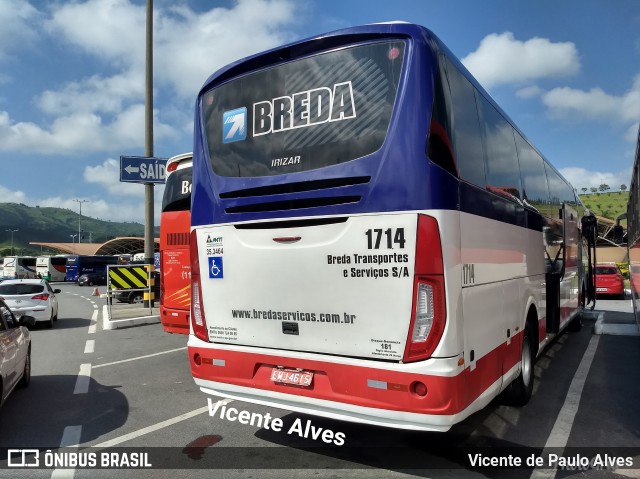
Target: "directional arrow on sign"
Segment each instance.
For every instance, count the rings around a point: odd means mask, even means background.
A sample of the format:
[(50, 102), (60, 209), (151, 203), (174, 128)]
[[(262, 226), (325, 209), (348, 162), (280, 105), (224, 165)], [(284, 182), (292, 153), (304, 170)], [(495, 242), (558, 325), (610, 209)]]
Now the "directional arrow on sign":
[(124, 169), (127, 173), (131, 174), (133, 173), (137, 173), (141, 170), (140, 169), (139, 167), (135, 167), (131, 165), (129, 165), (124, 168)]

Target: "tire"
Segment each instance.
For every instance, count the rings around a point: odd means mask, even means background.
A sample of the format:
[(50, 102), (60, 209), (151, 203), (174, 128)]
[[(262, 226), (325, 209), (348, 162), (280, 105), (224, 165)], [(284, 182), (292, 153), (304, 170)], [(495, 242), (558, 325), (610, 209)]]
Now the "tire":
[(534, 350), (534, 340), (535, 336), (530, 322), (527, 322), (522, 340), (521, 359), (521, 370), (518, 376), (508, 387), (504, 392), (504, 396), (505, 402), (509, 405), (519, 407), (526, 405), (529, 401), (533, 392), (535, 351)]
[(31, 378), (31, 360), (30, 358), (31, 352), (29, 348), (26, 358), (22, 377), (19, 382), (18, 385), (19, 388), (25, 388), (29, 386)]
[(53, 310), (52, 310), (50, 319), (48, 321), (46, 324), (47, 329), (49, 329), (53, 328), (54, 318)]
[(571, 332), (578, 332), (582, 329), (583, 323), (583, 315), (584, 314), (580, 313), (573, 318), (567, 327), (567, 330)]
[(141, 304), (144, 302), (143, 295), (138, 293), (136, 293), (131, 296), (130, 301), (131, 304)]

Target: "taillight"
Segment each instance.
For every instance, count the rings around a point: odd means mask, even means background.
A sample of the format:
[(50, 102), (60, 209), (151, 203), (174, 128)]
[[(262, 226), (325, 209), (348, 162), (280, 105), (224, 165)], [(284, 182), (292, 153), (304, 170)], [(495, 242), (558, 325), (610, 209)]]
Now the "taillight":
[(418, 226), (412, 314), (403, 362), (411, 362), (429, 358), (437, 346), (443, 334), (446, 320), (445, 292), (441, 242), (437, 222), (434, 218), (423, 215), (418, 215)]
[(616, 280), (618, 281), (622, 281), (623, 279), (621, 275), (619, 274), (616, 275)]
[(198, 338), (204, 341), (209, 341), (206, 321), (204, 317), (202, 305), (201, 290), (198, 247), (197, 241), (196, 230), (191, 231), (190, 252), (191, 274), (191, 320), (194, 333)]
[(36, 300), (38, 300), (47, 301), (49, 297), (49, 294), (45, 293), (41, 294), (39, 294), (32, 297), (31, 299)]

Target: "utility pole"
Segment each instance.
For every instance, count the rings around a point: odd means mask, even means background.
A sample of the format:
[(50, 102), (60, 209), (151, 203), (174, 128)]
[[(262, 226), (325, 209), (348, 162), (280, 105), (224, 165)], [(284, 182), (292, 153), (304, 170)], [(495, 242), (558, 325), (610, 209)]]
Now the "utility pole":
[(82, 203), (89, 202), (89, 200), (85, 200), (73, 199), (73, 201), (78, 202), (80, 209), (79, 207), (78, 232), (78, 243), (82, 242), (81, 241), (81, 209)]
[[(145, 157), (153, 157), (154, 153), (153, 140), (153, 0), (147, 0), (146, 5), (146, 51), (145, 74)], [(145, 263), (151, 265), (148, 269), (148, 284), (150, 284), (153, 277), (152, 268), (154, 264), (155, 241), (154, 234), (154, 183), (145, 183), (145, 234), (144, 249)], [(154, 300), (150, 298), (143, 302), (144, 307), (153, 307)]]
[(17, 229), (7, 229), (6, 231), (11, 233), (11, 254), (13, 257), (14, 253), (14, 233), (20, 231)]
[[(153, 157), (154, 153), (153, 136), (153, 0), (147, 0), (146, 7), (146, 54), (145, 77), (145, 157)], [(154, 183), (145, 183), (145, 244), (144, 248), (145, 260), (146, 264), (153, 264), (155, 247), (154, 234)]]

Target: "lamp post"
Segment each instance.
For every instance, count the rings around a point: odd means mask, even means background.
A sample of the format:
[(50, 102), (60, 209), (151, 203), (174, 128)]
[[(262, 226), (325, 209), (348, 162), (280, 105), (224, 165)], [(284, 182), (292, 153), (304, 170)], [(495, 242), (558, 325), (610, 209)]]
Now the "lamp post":
[(7, 229), (6, 231), (11, 233), (11, 254), (13, 257), (14, 253), (14, 233), (20, 231), (17, 229)]
[(82, 203), (89, 202), (89, 200), (84, 200), (74, 199), (72, 200), (79, 203), (79, 207), (78, 234), (78, 243), (82, 242), (81, 241), (81, 211)]
[(75, 234), (71, 234), (70, 236), (72, 239), (72, 244), (75, 244), (75, 237), (79, 235)]

